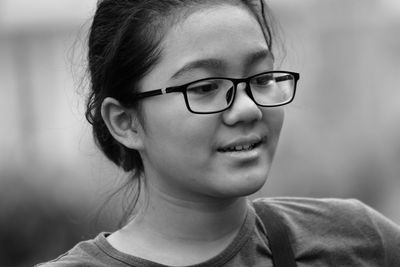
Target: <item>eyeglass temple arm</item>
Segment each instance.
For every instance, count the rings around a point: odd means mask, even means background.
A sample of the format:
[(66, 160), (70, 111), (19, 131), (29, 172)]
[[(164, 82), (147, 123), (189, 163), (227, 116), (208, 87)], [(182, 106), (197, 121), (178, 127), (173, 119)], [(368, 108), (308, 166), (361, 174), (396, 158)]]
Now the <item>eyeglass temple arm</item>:
[(182, 91), (181, 86), (176, 86), (178, 87), (172, 87), (160, 89), (154, 90), (138, 93), (131, 95), (136, 98), (134, 99), (140, 99), (155, 96), (164, 94), (172, 92), (180, 92)]

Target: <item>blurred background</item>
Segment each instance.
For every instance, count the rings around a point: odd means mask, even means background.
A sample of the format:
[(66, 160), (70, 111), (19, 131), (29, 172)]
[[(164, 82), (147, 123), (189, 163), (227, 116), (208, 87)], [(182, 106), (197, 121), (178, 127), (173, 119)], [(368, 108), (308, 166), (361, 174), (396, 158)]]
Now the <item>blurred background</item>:
[[(91, 238), (100, 231), (113, 231), (120, 214), (118, 201), (108, 204), (99, 218), (95, 215), (105, 198), (121, 184), (126, 176), (109, 163), (93, 144), (90, 127), (84, 119), (84, 111), (87, 81), (85, 77), (85, 50), (86, 32), (95, 8), (95, 0), (0, 0), (0, 266), (31, 266), (35, 263), (53, 258), (67, 250), (80, 240)], [(280, 68), (300, 72), (301, 77), (295, 102), (286, 108), (286, 119), (273, 169), (265, 187), (253, 197), (268, 196), (292, 196), (358, 198), (376, 209), (399, 224), (400, 221), (400, 0), (301, 0), (269, 0), (270, 4), (280, 25), (282, 39), (286, 47), (286, 55)]]

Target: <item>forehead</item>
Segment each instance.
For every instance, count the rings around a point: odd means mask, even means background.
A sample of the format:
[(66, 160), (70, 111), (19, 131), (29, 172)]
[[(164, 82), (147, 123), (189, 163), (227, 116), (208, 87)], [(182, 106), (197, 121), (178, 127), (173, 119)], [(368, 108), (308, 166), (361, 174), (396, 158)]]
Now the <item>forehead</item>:
[(215, 58), (239, 64), (249, 55), (264, 50), (268, 50), (268, 46), (264, 37), (261, 27), (255, 17), (248, 11), (246, 7), (226, 4), (202, 9), (194, 12), (184, 19), (173, 26), (166, 34), (161, 45), (162, 51), (162, 62), (169, 62), (171, 72), (183, 66), (191, 61), (207, 58)]

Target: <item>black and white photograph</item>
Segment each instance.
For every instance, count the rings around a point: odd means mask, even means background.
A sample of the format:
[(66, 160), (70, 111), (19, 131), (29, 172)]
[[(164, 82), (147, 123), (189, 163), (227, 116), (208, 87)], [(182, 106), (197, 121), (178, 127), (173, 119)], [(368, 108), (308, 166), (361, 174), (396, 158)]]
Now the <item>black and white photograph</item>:
[(354, 267), (400, 267), (400, 1), (396, 0), (70, 0), (0, 0), (0, 267), (190, 267)]

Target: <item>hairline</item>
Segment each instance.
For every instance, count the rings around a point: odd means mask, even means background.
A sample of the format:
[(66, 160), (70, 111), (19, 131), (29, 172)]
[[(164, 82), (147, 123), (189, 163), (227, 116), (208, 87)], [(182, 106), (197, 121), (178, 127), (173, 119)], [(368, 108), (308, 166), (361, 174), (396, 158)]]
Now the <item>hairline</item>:
[[(145, 76), (149, 74), (156, 66), (159, 61), (163, 58), (164, 45), (165, 38), (172, 28), (180, 23), (184, 22), (190, 16), (197, 12), (203, 11), (217, 6), (233, 6), (240, 7), (244, 9), (254, 18), (261, 28), (264, 35), (263, 25), (259, 20), (256, 14), (251, 10), (249, 6), (241, 0), (222, 0), (213, 2), (214, 1), (197, 2), (193, 3), (173, 9), (171, 13), (166, 16), (162, 16), (151, 24), (149, 28), (160, 28), (155, 33), (155, 38), (157, 38), (154, 44), (155, 44), (156, 56), (157, 58), (154, 63), (143, 75), (138, 81), (134, 82), (135, 87), (136, 91), (140, 91), (142, 86), (142, 82)], [(139, 121), (143, 127), (143, 130), (146, 131), (145, 126), (145, 120), (143, 112), (143, 108), (140, 100), (136, 106), (138, 118)], [(271, 54), (273, 58), (272, 50), (268, 50)]]

